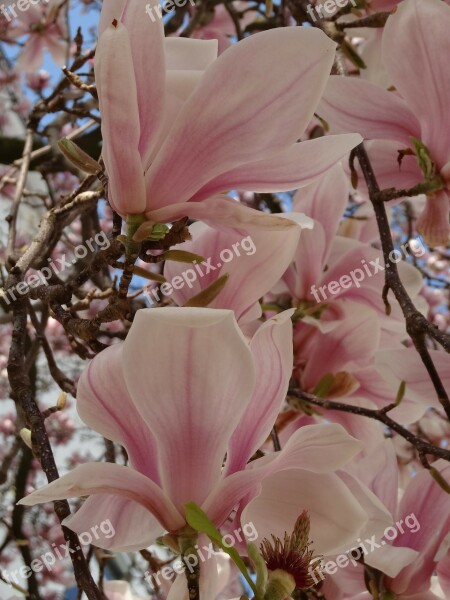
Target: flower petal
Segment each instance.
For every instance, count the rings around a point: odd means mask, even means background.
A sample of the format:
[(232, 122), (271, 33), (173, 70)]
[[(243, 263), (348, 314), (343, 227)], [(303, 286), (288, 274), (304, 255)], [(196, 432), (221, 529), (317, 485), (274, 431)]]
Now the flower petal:
[(304, 186), (325, 173), (340, 160), (347, 156), (354, 147), (361, 143), (362, 139), (358, 134), (342, 134), (344, 135), (328, 136), (296, 143), (288, 148), (269, 153), (266, 157), (254, 162), (250, 162), (226, 172), (209, 182), (195, 194), (195, 200), (204, 199), (216, 193), (234, 189), (258, 192), (275, 192), (292, 190)]
[(230, 47), (207, 70), (200, 84), (185, 104), (161, 150), (146, 175), (148, 196), (155, 208), (166, 206), (175, 200), (179, 202), (188, 200), (209, 181), (230, 170), (296, 142), (311, 119), (329, 74), (333, 59), (335, 45), (323, 33), (313, 29), (288, 27), (281, 30), (272, 30), (251, 36)]
[(228, 442), (250, 398), (255, 382), (253, 359), (247, 343), (237, 324), (231, 311), (194, 308), (154, 308), (137, 311), (131, 330), (124, 343), (124, 372), (127, 386), (142, 418), (153, 432), (158, 446), (159, 466), (163, 487), (179, 509), (188, 501), (202, 503), (219, 478)]
[(249, 464), (246, 470), (235, 473), (223, 479), (210, 495), (202, 508), (217, 523), (222, 523), (239, 502), (258, 487), (263, 480), (278, 471), (295, 468), (301, 468), (316, 473), (330, 473), (345, 465), (361, 448), (361, 443), (347, 434), (342, 426), (334, 424), (308, 425), (297, 430), (291, 437), (282, 451), (256, 460)]
[(430, 0), (425, 3), (420, 0), (409, 0), (399, 4), (395, 13), (389, 17), (384, 30), (382, 46), (383, 58), (392, 81), (414, 114), (418, 116), (422, 126), (421, 138), (431, 151), (432, 157), (438, 164), (439, 169), (443, 167), (450, 155), (450, 141), (447, 135), (443, 135), (443, 124), (448, 123), (448, 99), (450, 95), (450, 74), (448, 66), (448, 56), (450, 52), (450, 8), (446, 3), (439, 0)]
[[(200, 255), (209, 261), (211, 273), (207, 273), (208, 269), (200, 264), (188, 270), (182, 263), (167, 262), (163, 273), (168, 281), (173, 281), (177, 275), (196, 280), (193, 284), (185, 285), (174, 293), (174, 299), (180, 305), (184, 305), (186, 301), (207, 287), (219, 277), (227, 273), (229, 278), (224, 288), (217, 297), (209, 306), (213, 308), (225, 308), (233, 310), (237, 318), (241, 323), (247, 319), (247, 313), (254, 304), (275, 285), (291, 261), (301, 233), (301, 227), (294, 224), (296, 215), (282, 214), (282, 218), (292, 218), (290, 229), (269, 231), (258, 228), (238, 229), (212, 229), (201, 223), (197, 223), (189, 228), (194, 239), (177, 247), (181, 250), (186, 250)], [(300, 224), (305, 222), (300, 216)]]
[[(260, 227), (266, 230), (276, 229), (281, 230), (286, 230), (296, 226), (290, 220), (279, 216), (270, 215), (248, 207), (226, 196), (221, 195), (199, 202), (186, 202), (172, 205), (146, 213), (147, 222), (142, 225), (138, 232), (139, 239), (145, 239), (146, 235), (151, 231), (154, 223), (165, 223), (172, 222), (187, 216), (195, 220), (201, 220), (214, 227), (222, 226), (244, 230), (250, 227)], [(300, 225), (311, 228), (311, 220), (305, 217)]]
[(328, 121), (333, 133), (355, 132), (360, 134), (366, 139), (385, 139), (396, 140), (406, 147), (410, 147), (410, 136), (420, 137), (420, 124), (405, 102), (395, 93), (386, 91), (367, 81), (353, 77), (331, 76), (329, 80), (317, 112)]
[(77, 410), (81, 418), (88, 426), (102, 434), (106, 438), (119, 443), (124, 446), (128, 454), (131, 466), (159, 484), (160, 480), (157, 463), (157, 446), (152, 433), (141, 419), (126, 386), (123, 371), (123, 343), (112, 346), (99, 353), (89, 364), (83, 372), (78, 383), (77, 392)]
[(95, 531), (95, 545), (100, 548), (118, 552), (129, 552), (146, 548), (152, 544), (160, 536), (164, 534), (164, 529), (156, 519), (146, 508), (132, 500), (121, 496), (109, 494), (95, 494), (87, 499), (78, 511), (65, 519), (62, 524), (80, 535), (86, 532)]
[[(164, 35), (163, 21), (159, 17), (154, 20), (144, 15), (142, 3), (129, 0), (123, 13), (123, 22), (130, 35), (132, 58), (136, 84), (140, 129), (139, 150), (144, 166), (158, 141), (158, 133), (162, 124), (165, 98)], [(146, 5), (146, 10), (152, 10), (159, 5), (159, 0), (150, 0)], [(126, 88), (125, 93), (129, 92)]]
[(240, 422), (231, 439), (228, 447), (226, 473), (229, 474), (245, 468), (247, 462), (256, 450), (262, 446), (274, 425), (276, 418), (285, 400), (293, 365), (292, 330), (291, 316), (293, 311), (285, 311), (284, 313), (265, 322), (257, 331), (250, 344), (250, 348), (253, 354), (256, 367), (256, 385), (252, 397)]
[(102, 117), (103, 155), (109, 179), (108, 198), (114, 209), (122, 215), (144, 213), (146, 204), (143, 168), (139, 151), (140, 127), (136, 82), (133, 69), (132, 52), (128, 33), (123, 24), (117, 22), (117, 27), (111, 26), (100, 37), (96, 51), (95, 70), (100, 109)]
[(242, 523), (253, 523), (258, 533), (258, 540), (260, 544), (264, 538), (271, 539), (271, 534), (283, 540), (285, 532), (292, 533), (297, 519), (303, 510), (308, 510), (311, 525), (310, 538), (313, 542), (312, 548), (317, 554), (330, 555), (346, 549), (356, 540), (367, 521), (366, 513), (344, 483), (334, 474), (319, 474), (299, 469), (291, 469), (269, 476), (262, 484), (261, 493), (249, 503), (243, 511), (241, 519)]
[(171, 501), (158, 486), (149, 479), (131, 468), (111, 463), (87, 463), (77, 467), (72, 471), (20, 500), (19, 504), (27, 506), (58, 500), (97, 494), (122, 496), (140, 504), (156, 517), (161, 524), (169, 531), (175, 531), (184, 525), (184, 520)]

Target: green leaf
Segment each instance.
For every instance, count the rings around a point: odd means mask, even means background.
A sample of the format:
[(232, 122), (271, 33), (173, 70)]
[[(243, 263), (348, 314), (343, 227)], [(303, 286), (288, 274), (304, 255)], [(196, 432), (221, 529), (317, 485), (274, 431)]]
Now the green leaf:
[(400, 404), (404, 397), (406, 388), (406, 382), (404, 381), (403, 380), (400, 384), (397, 394), (396, 398), (395, 403), (397, 406)]
[(88, 174), (95, 175), (102, 170), (98, 162), (93, 159), (76, 144), (67, 138), (63, 138), (58, 141), (58, 146), (63, 155), (73, 164), (81, 170)]
[(164, 260), (171, 260), (177, 262), (193, 264), (194, 263), (202, 263), (206, 261), (202, 256), (189, 252), (181, 250), (170, 250), (164, 253)]
[(228, 548), (223, 544), (222, 537), (220, 532), (209, 518), (197, 504), (193, 502), (190, 502), (184, 505), (186, 518), (187, 523), (195, 530), (205, 534), (225, 552), (229, 555), (240, 571), (256, 596), (256, 588), (253, 581), (249, 575), (245, 564), (241, 557), (234, 547)]
[(322, 378), (316, 386), (313, 392), (313, 394), (321, 398), (325, 398), (327, 397), (335, 382), (335, 376), (331, 373), (326, 373)]
[(169, 228), (167, 225), (158, 223), (153, 225), (151, 232), (146, 239), (150, 241), (158, 241), (163, 240), (169, 230)]
[(413, 143), (419, 166), (423, 174), (426, 181), (432, 180), (436, 173), (436, 165), (432, 160), (430, 156), (430, 152), (427, 146), (420, 140), (414, 137), (410, 137)]
[(229, 278), (229, 274), (227, 273), (220, 277), (210, 285), (206, 288), (193, 297), (184, 304), (185, 307), (206, 307), (217, 297), (224, 287), (227, 282)]
[(249, 557), (253, 563), (255, 570), (257, 578), (256, 579), (256, 588), (257, 592), (255, 596), (263, 598), (266, 590), (269, 576), (267, 567), (263, 557), (254, 543), (248, 543), (247, 548)]

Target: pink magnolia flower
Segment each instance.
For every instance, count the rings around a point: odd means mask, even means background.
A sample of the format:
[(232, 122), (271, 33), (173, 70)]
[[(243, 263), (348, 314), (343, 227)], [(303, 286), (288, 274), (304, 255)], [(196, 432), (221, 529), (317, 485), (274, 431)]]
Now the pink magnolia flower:
[(64, 17), (64, 10), (60, 8), (60, 3), (56, 0), (48, 0), (39, 4), (29, 3), (26, 10), (17, 11), (17, 19), (8, 31), (9, 38), (16, 39), (26, 35), (28, 36), (17, 63), (17, 69), (29, 72), (35, 71), (42, 65), (44, 50), (48, 50), (55, 63), (61, 66), (66, 62), (67, 52), (67, 43), (66, 39), (67, 33)]
[(186, 215), (194, 219), (208, 219), (235, 224), (268, 217), (216, 194), (234, 189), (262, 192), (296, 189), (323, 173), (349, 152), (361, 140), (358, 135), (335, 136), (297, 143), (312, 117), (328, 78), (333, 61), (335, 45), (322, 32), (308, 28), (287, 28), (256, 34), (230, 47), (216, 60), (217, 46), (216, 42), (178, 38), (164, 39), (161, 20), (143, 19), (142, 8), (138, 3), (123, 1), (104, 5), (95, 67), (102, 119), (105, 162), (109, 177), (109, 200), (120, 214), (144, 214), (150, 222), (169, 222)]
[[(372, 478), (372, 488), (393, 515), (393, 525), (385, 531), (384, 543), (368, 552), (364, 558), (365, 563), (385, 573), (384, 583), (387, 589), (395, 594), (396, 600), (435, 600), (443, 596), (436, 596), (432, 589), (434, 583), (432, 576), (440, 565), (448, 550), (447, 538), (450, 530), (450, 506), (446, 492), (436, 483), (427, 471), (423, 470), (411, 479), (399, 502), (396, 458), (390, 443), (386, 441), (385, 445), (360, 465), (359, 477), (369, 486)], [(364, 595), (365, 586), (363, 576), (362, 567), (349, 565), (346, 569), (342, 569), (325, 584), (323, 592), (332, 600), (351, 599), (371, 597)], [(450, 475), (450, 466), (447, 461), (439, 460), (432, 464), (448, 482)]]
[(194, 266), (170, 261), (165, 263), (164, 275), (168, 281), (175, 281), (175, 277), (182, 277), (186, 283), (173, 291), (173, 300), (182, 307), (188, 300), (202, 291), (224, 274), (228, 274), (229, 278), (222, 290), (208, 307), (232, 309), (240, 325), (259, 319), (261, 315), (259, 300), (275, 285), (291, 262), (297, 247), (302, 229), (312, 227), (313, 221), (302, 215), (291, 213), (277, 216), (298, 222), (298, 226), (285, 230), (264, 229), (260, 226), (235, 229), (226, 228), (214, 229), (201, 222), (196, 223), (189, 228), (193, 239), (177, 246), (178, 249), (194, 253), (204, 257), (207, 266), (198, 266), (201, 276)]
[[(405, 0), (388, 20), (383, 33), (382, 46), (383, 61), (396, 92), (387, 91), (361, 79), (335, 76), (331, 77), (318, 112), (328, 120), (336, 131), (358, 131), (367, 139), (396, 141), (398, 150), (412, 147), (411, 137), (418, 138), (428, 147), (431, 157), (446, 185), (444, 190), (429, 195), (424, 210), (417, 221), (417, 228), (430, 245), (446, 245), (449, 239), (450, 147), (448, 136), (442, 134), (442, 125), (448, 121), (447, 105), (450, 92), (450, 78), (446, 57), (450, 50), (450, 7), (440, 0)], [(419, 174), (418, 179), (413, 183), (419, 183), (423, 177)], [(373, 163), (377, 175), (377, 161)], [(402, 172), (397, 163), (397, 172)]]
[[(333, 311), (339, 312), (339, 306), (343, 299), (353, 301), (375, 310), (381, 320), (383, 328), (404, 333), (403, 317), (400, 308), (393, 304), (390, 316), (386, 317), (384, 304), (381, 297), (384, 281), (384, 262), (381, 252), (370, 245), (361, 241), (338, 235), (341, 219), (348, 202), (348, 180), (341, 167), (337, 166), (309, 186), (298, 191), (294, 199), (294, 210), (301, 212), (314, 220), (314, 227), (303, 231), (292, 264), (283, 276), (283, 281), (294, 299), (308, 303), (312, 312), (322, 306), (327, 307), (321, 316), (321, 320), (332, 320)], [(402, 252), (400, 252), (400, 263), (398, 254), (392, 259), (396, 261), (403, 282), (412, 298), (416, 298), (423, 285), (421, 273), (415, 268), (402, 260)]]
[(292, 368), (292, 352), (290, 311), (262, 324), (250, 342), (245, 339), (231, 311), (215, 309), (155, 308), (138, 311), (126, 340), (100, 353), (82, 374), (78, 388), (77, 409), (83, 420), (106, 437), (124, 445), (131, 466), (108, 463), (86, 463), (20, 501), (26, 505), (79, 496), (89, 496), (80, 509), (65, 521), (65, 525), (80, 533), (109, 517), (116, 534), (108, 539), (100, 537), (95, 543), (101, 547), (125, 551), (147, 547), (165, 530), (175, 533), (185, 526), (184, 504), (195, 501), (219, 527), (223, 524), (233, 509), (243, 507), (246, 499), (254, 498), (262, 481), (281, 471), (291, 470), (297, 483), (278, 489), (282, 501), (310, 511), (313, 535), (319, 542), (317, 552), (350, 542), (367, 521), (366, 511), (334, 472), (345, 464), (362, 446), (339, 426), (332, 424), (303, 427), (292, 436), (282, 451), (246, 463), (268, 436), (285, 397)]

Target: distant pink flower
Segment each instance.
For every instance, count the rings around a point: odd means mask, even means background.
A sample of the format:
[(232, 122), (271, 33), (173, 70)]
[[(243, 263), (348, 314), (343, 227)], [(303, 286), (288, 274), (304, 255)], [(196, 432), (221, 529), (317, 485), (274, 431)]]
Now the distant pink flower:
[(8, 32), (9, 37), (15, 39), (28, 36), (17, 63), (17, 69), (29, 72), (37, 70), (42, 63), (44, 50), (48, 50), (56, 64), (61, 66), (66, 62), (67, 50), (67, 43), (66, 39), (67, 33), (64, 17), (64, 10), (59, 8), (60, 3), (55, 0), (49, 0), (38, 5), (29, 3), (26, 10), (17, 10), (17, 18)]
[[(411, 137), (419, 138), (429, 149), (431, 157), (446, 184), (445, 190), (428, 195), (425, 207), (417, 222), (417, 228), (430, 245), (447, 245), (450, 233), (449, 216), (450, 180), (450, 145), (448, 136), (443, 134), (442, 127), (448, 120), (448, 106), (450, 95), (450, 75), (447, 58), (450, 51), (450, 7), (440, 0), (404, 0), (388, 20), (382, 37), (382, 58), (391, 82), (395, 86), (396, 92), (385, 90), (362, 79), (336, 76), (331, 77), (318, 112), (330, 122), (335, 131), (357, 131), (367, 139), (380, 140), (394, 140), (397, 144), (397, 151), (412, 146)], [(410, 184), (419, 183), (423, 177), (417, 167), (417, 179)], [(392, 164), (401, 177), (401, 167)], [(373, 165), (377, 174), (377, 160)]]
[[(231, 311), (215, 309), (156, 308), (138, 311), (126, 340), (103, 351), (88, 366), (79, 381), (77, 407), (83, 420), (106, 437), (126, 447), (131, 466), (108, 463), (86, 463), (20, 501), (23, 505), (31, 505), (63, 498), (89, 496), (79, 511), (64, 521), (66, 526), (81, 533), (109, 517), (116, 533), (108, 539), (100, 537), (95, 543), (101, 547), (126, 551), (148, 547), (165, 529), (175, 533), (185, 526), (184, 505), (191, 500), (199, 504), (217, 526), (221, 526), (233, 510), (258, 495), (261, 482), (281, 471), (289, 470), (294, 478), (286, 490), (277, 489), (284, 504), (309, 509), (314, 530), (321, 541), (319, 552), (351, 541), (367, 521), (366, 512), (334, 472), (345, 464), (360, 448), (360, 443), (346, 434), (341, 426), (332, 424), (303, 427), (293, 435), (282, 451), (248, 463), (249, 459), (267, 438), (285, 398), (292, 367), (292, 352), (290, 311), (262, 324), (250, 342), (244, 338)], [(328, 510), (330, 497), (333, 501), (333, 511)]]
[[(214, 12), (209, 22), (200, 28), (195, 30), (192, 37), (199, 39), (216, 39), (218, 42), (218, 54), (221, 54), (233, 44), (228, 37), (236, 36), (236, 29), (233, 21), (227, 9), (222, 3), (214, 7)], [(235, 10), (238, 14), (243, 11), (246, 12), (240, 20), (240, 25), (243, 31), (246, 26), (254, 20), (257, 13), (250, 9), (249, 3), (238, 1), (231, 2), (231, 8)]]
[(335, 45), (319, 29), (290, 27), (253, 35), (227, 49), (216, 61), (217, 44), (213, 41), (172, 38), (165, 40), (161, 20), (143, 19), (140, 3), (128, 2), (117, 3), (122, 10), (104, 3), (95, 66), (101, 113), (105, 163), (109, 177), (109, 201), (120, 214), (144, 214), (151, 222), (169, 222), (186, 215), (197, 220), (213, 220), (230, 224), (264, 218), (260, 213), (216, 194), (234, 189), (264, 192), (296, 189), (322, 174), (350, 151), (361, 140), (358, 135), (336, 136), (296, 143), (312, 118), (328, 77), (333, 61)]

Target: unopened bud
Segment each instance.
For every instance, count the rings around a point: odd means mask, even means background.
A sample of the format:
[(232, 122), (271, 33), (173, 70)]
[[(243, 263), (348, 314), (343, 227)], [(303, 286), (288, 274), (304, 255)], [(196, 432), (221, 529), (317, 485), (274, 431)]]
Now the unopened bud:
[(32, 449), (31, 430), (26, 428), (22, 428), (20, 431), (20, 436), (25, 444), (31, 449)]

